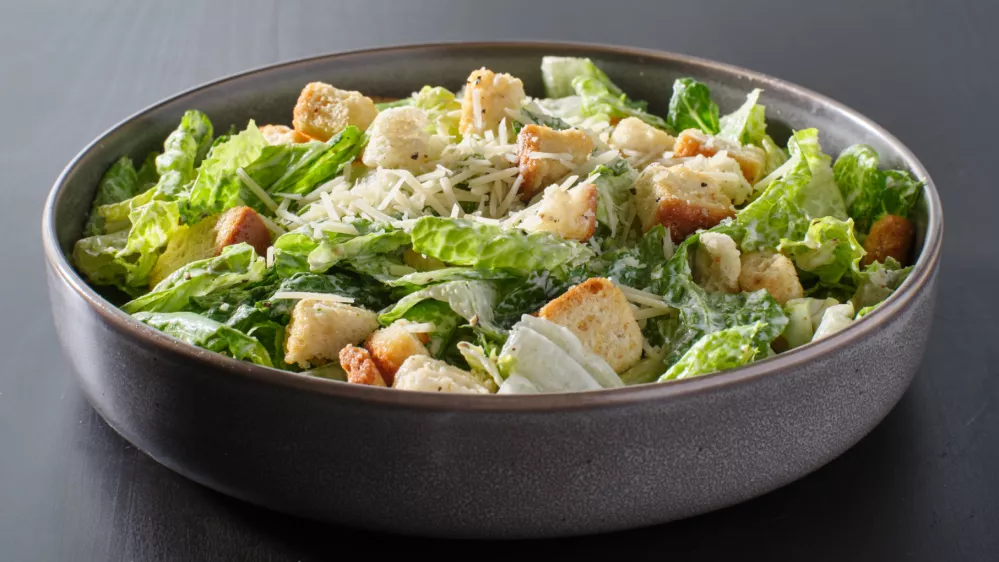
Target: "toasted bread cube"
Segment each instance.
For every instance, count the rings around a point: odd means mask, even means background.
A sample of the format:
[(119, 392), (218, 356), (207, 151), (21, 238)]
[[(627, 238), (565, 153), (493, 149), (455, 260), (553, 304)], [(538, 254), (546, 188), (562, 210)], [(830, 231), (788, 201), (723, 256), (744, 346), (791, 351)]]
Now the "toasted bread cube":
[(720, 152), (713, 156), (706, 157), (699, 155), (683, 163), (682, 166), (692, 169), (705, 175), (729, 197), (734, 205), (740, 205), (748, 200), (753, 191), (753, 186), (743, 176), (738, 162), (728, 156), (726, 152)]
[(875, 262), (884, 262), (887, 257), (892, 257), (904, 266), (909, 262), (911, 249), (915, 232), (912, 223), (906, 218), (896, 215), (885, 215), (879, 219), (872, 225), (868, 235), (863, 244), (866, 253), (860, 262), (863, 267)]
[(573, 332), (586, 347), (602, 358), (619, 374), (641, 360), (643, 335), (626, 296), (607, 278), (592, 278), (571, 288), (564, 294), (548, 303), (539, 311), (538, 316), (568, 329)]
[(414, 107), (398, 107), (387, 109), (377, 115), (368, 130), (369, 139), (362, 158), (364, 165), (373, 168), (377, 167), (408, 170), (416, 173), (426, 166), (428, 159), (428, 148), (430, 141), (428, 113), (424, 110)]
[(283, 125), (265, 125), (258, 129), (268, 144), (272, 145), (287, 144), (295, 144), (309, 142), (311, 139), (303, 133)]
[(711, 232), (702, 232), (699, 237), (699, 244), (695, 254), (693, 272), (695, 280), (701, 287), (710, 292), (736, 293), (740, 292), (739, 278), (741, 271), (740, 252), (734, 240), (727, 234)]
[(663, 130), (654, 127), (635, 117), (629, 117), (620, 121), (610, 135), (608, 145), (618, 150), (630, 150), (643, 153), (651, 153), (660, 154), (673, 148), (675, 139)]
[(161, 281), (179, 268), (192, 262), (220, 255), (225, 247), (243, 242), (249, 243), (259, 255), (264, 255), (271, 242), (270, 232), (258, 214), (250, 207), (235, 207), (220, 215), (214, 215), (201, 220), (193, 225), (182, 225), (169, 239), (166, 249), (158, 258), (150, 275), (150, 288), (154, 287)]
[(573, 166), (579, 166), (587, 161), (594, 148), (594, 143), (591, 137), (584, 132), (577, 129), (557, 131), (545, 126), (531, 124), (523, 127), (518, 136), (519, 172), (521, 180), (520, 196), (526, 202), (550, 184), (566, 175), (571, 170), (561, 159), (551, 158), (550, 154), (561, 154), (568, 155), (567, 161)]
[(739, 277), (739, 284), (742, 291), (749, 292), (766, 289), (774, 299), (778, 301), (782, 306), (789, 300), (803, 297), (803, 290), (793, 263), (790, 259), (781, 254), (767, 251), (759, 251), (742, 254), (741, 259), (741, 269)]
[(656, 225), (661, 224), (669, 229), (673, 241), (678, 244), (697, 230), (711, 228), (726, 218), (735, 217), (735, 210), (729, 198), (710, 176), (683, 166), (673, 166), (668, 168), (654, 162), (641, 173), (635, 185), (638, 213), (644, 230), (648, 231)]
[(598, 200), (598, 193), (595, 184), (582, 184), (565, 192), (557, 186), (551, 186), (546, 190), (538, 208), (537, 214), (524, 220), (521, 227), (529, 231), (547, 231), (557, 234), (566, 240), (587, 241), (596, 231), (596, 216)]
[(484, 67), (472, 72), (467, 80), (462, 101), (462, 112), (458, 130), (464, 135), (473, 134), (482, 135), (487, 131), (496, 131), (498, 126), (507, 115), (506, 109), (515, 110), (520, 108), (525, 97), (522, 80), (505, 73), (497, 74)]
[(258, 213), (250, 207), (242, 206), (229, 209), (219, 216), (215, 226), (216, 234), (215, 255), (219, 255), (225, 247), (245, 242), (251, 245), (259, 255), (264, 256), (271, 243), (271, 233)]
[(349, 344), (359, 344), (378, 327), (377, 314), (367, 310), (346, 304), (303, 299), (296, 304), (292, 311), (285, 344), (285, 363), (297, 363), (302, 369), (339, 359), (340, 352)]
[(706, 134), (697, 129), (686, 129), (679, 134), (673, 149), (675, 157), (692, 157), (698, 155), (710, 157), (724, 150), (730, 157), (737, 161), (746, 180), (753, 183), (762, 178), (766, 163), (766, 153), (758, 147), (750, 145), (744, 146)]
[(347, 345), (338, 354), (340, 365), (346, 371), (349, 383), (383, 387), (388, 386), (381, 373), (367, 350), (353, 345)]
[(377, 110), (372, 100), (356, 91), (340, 90), (328, 84), (318, 82), (308, 83), (301, 92), (293, 112), (293, 123), (294, 129), (314, 139), (325, 142), (351, 124), (363, 131), (367, 129), (377, 114)]
[(489, 379), (479, 377), (472, 373), (450, 365), (443, 361), (437, 360), (425, 355), (414, 355), (406, 359), (397, 372), (392, 387), (396, 389), (431, 392), (461, 393), (468, 394), (488, 394), (496, 391), (495, 382)]
[(430, 339), (423, 333), (424, 340), (419, 336), (408, 331), (406, 327), (412, 323), (402, 318), (387, 327), (376, 331), (368, 337), (365, 343), (366, 349), (370, 352), (372, 360), (384, 377), (387, 384), (392, 386), (396, 373), (402, 364), (410, 357), (414, 355), (431, 355), (424, 344)]

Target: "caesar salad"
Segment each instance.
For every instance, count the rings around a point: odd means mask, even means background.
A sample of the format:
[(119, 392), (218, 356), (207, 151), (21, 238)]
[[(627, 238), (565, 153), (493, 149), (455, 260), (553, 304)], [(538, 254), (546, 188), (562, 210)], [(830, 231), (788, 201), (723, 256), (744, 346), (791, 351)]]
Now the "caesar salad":
[(898, 288), (910, 272), (915, 235), (911, 216), (924, 184), (903, 170), (881, 169), (878, 152), (864, 144), (849, 146), (834, 160), (822, 151), (817, 129), (794, 130), (786, 140), (770, 137), (759, 88), (748, 93), (742, 106), (723, 116), (707, 85), (690, 77), (675, 80), (664, 117), (620, 89), (592, 60), (545, 56), (541, 65), (545, 97), (529, 97), (520, 78), (480, 67), (457, 92), (431, 84), (403, 99), (378, 98), (318, 81), (305, 85), (292, 111), (291, 126), (254, 123), (217, 134), (206, 114), (188, 110), (161, 148), (138, 162), (122, 156), (103, 175), (72, 258), (77, 271), (135, 319), (192, 345), (263, 366), (358, 384), (431, 392), (515, 394), (584, 391), (685, 379), (736, 367), (825, 338), (872, 311)]

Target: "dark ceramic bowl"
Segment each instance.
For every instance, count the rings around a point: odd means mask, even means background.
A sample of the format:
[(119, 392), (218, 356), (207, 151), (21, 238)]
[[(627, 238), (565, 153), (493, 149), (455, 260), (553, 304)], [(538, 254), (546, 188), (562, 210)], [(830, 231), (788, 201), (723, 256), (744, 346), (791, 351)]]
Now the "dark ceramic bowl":
[[(734, 67), (661, 52), (587, 45), (502, 43), (410, 46), (330, 55), (260, 69), (199, 87), (157, 104), (116, 125), (80, 153), (56, 181), (44, 210), (43, 231), (52, 308), (61, 341), (93, 406), (123, 437), (164, 465), (208, 487), (255, 504), (311, 518), (370, 529), (449, 537), (548, 537), (609, 531), (670, 521), (741, 502), (798, 479), (845, 451), (873, 428), (898, 401), (919, 366), (932, 319), (942, 232), (940, 199), (924, 168), (902, 144), (874, 123), (832, 100), (779, 80)], [(131, 319), (88, 286), (67, 261), (102, 173), (122, 153), (138, 159), (160, 144), (187, 108), (205, 110), (220, 131), (254, 117), (258, 123), (287, 123), (301, 86), (317, 79), (375, 95), (404, 96), (428, 83), (458, 88), (471, 70), (483, 66), (522, 77), (529, 93), (541, 93), (540, 57), (547, 54), (591, 57), (624, 89), (663, 115), (673, 79), (690, 75), (707, 83), (724, 112), (739, 106), (750, 88), (761, 87), (772, 133), (785, 138), (791, 128), (819, 127), (824, 150), (832, 155), (856, 141), (874, 145), (886, 166), (906, 168), (927, 182), (918, 220), (920, 256), (911, 277), (880, 309), (831, 338), (737, 369), (680, 382), (571, 394), (508, 396), (469, 396), (408, 392), (341, 383), (254, 366), (192, 347)]]

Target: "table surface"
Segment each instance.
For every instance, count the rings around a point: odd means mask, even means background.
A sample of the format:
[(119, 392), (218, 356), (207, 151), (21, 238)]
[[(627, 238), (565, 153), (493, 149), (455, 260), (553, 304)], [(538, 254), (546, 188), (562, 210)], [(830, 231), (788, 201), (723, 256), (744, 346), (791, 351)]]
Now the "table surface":
[[(573, 5), (509, 0), (479, 6), (457, 1), (303, 3), (278, 0), (133, 3), (105, 1), (65, 2), (50, 0), (0, 5), (0, 109), (4, 132), (0, 139), (2, 258), (0, 352), (0, 559), (23, 561), (120, 560), (308, 560), (332, 558), (355, 546), (377, 555), (397, 548), (430, 549), (436, 556), (490, 558), (545, 556), (726, 559), (756, 554), (780, 560), (999, 560), (999, 386), (996, 379), (999, 254), (993, 229), (999, 197), (995, 168), (999, 43), (993, 28), (999, 17), (999, 2), (840, 1), (811, 4), (790, 0), (669, 3), (581, 1)], [(882, 424), (846, 454), (803, 480), (748, 503), (685, 521), (627, 532), (568, 540), (488, 545), (392, 537), (326, 526), (254, 508), (201, 487), (156, 464), (113, 432), (85, 401), (56, 342), (47, 301), (38, 231), (42, 201), (61, 167), (93, 137), (136, 110), (190, 86), (264, 64), (335, 51), (408, 42), (474, 39), (552, 39), (624, 44), (682, 52), (749, 67), (818, 90), (866, 114), (893, 132), (923, 160), (941, 192), (947, 223), (938, 310), (922, 368), (909, 391)]]

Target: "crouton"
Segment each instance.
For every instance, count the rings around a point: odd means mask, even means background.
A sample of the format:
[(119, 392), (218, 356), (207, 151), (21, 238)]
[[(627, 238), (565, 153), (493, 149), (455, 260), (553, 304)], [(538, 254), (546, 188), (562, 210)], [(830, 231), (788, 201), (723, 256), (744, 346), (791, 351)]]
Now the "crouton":
[(619, 374), (640, 361), (642, 353), (642, 334), (627, 298), (611, 281), (605, 278), (592, 278), (571, 288), (564, 294), (548, 303), (539, 311), (538, 316), (568, 329), (574, 333), (586, 347), (602, 358)]
[(885, 215), (876, 221), (871, 227), (868, 235), (863, 244), (866, 253), (860, 262), (863, 267), (875, 262), (884, 262), (887, 257), (892, 257), (904, 266), (908, 263), (914, 235), (914, 229), (912, 223), (906, 218), (896, 215)]
[(352, 345), (347, 345), (338, 354), (340, 365), (346, 371), (349, 383), (383, 387), (388, 386), (382, 375), (366, 349), (356, 347)]
[(425, 167), (428, 160), (428, 147), (430, 140), (428, 115), (425, 110), (414, 107), (398, 107), (388, 109), (378, 114), (368, 129), (369, 140), (364, 150), (362, 161), (364, 165), (373, 168), (377, 167), (408, 170), (412, 172), (418, 172)]
[(628, 117), (619, 122), (610, 135), (608, 145), (618, 150), (630, 150), (643, 153), (652, 153), (659, 154), (673, 148), (675, 139), (663, 130), (654, 127), (635, 117)]
[(720, 152), (710, 157), (698, 155), (683, 163), (683, 166), (701, 173), (709, 177), (732, 201), (733, 205), (740, 205), (748, 200), (753, 191), (753, 186), (743, 176), (738, 162), (724, 152)]
[(472, 373), (450, 365), (443, 361), (437, 360), (425, 355), (413, 355), (406, 359), (397, 372), (392, 387), (396, 389), (418, 391), (475, 394), (488, 394), (496, 391), (495, 382), (490, 378), (480, 377)]
[(401, 319), (387, 327), (376, 331), (368, 337), (364, 345), (378, 369), (382, 374), (387, 384), (392, 386), (396, 373), (405, 360), (414, 355), (431, 355), (424, 344), (430, 339), (426, 334), (417, 335), (410, 332), (405, 327), (411, 323), (407, 320)]
[(798, 278), (796, 270), (792, 261), (782, 254), (765, 251), (743, 253), (741, 257), (741, 269), (739, 277), (739, 284), (742, 291), (750, 292), (765, 288), (782, 306), (789, 300), (803, 297), (803, 289)]
[(166, 248), (156, 261), (150, 275), (150, 288), (154, 287), (161, 281), (178, 269), (192, 262), (220, 255), (225, 247), (243, 242), (249, 243), (259, 255), (264, 255), (271, 242), (270, 232), (258, 214), (250, 207), (235, 207), (220, 215), (214, 215), (201, 220), (193, 225), (181, 225), (170, 237)]
[(555, 233), (567, 240), (586, 241), (593, 235), (596, 229), (596, 217), (598, 194), (596, 186), (588, 183), (580, 185), (568, 191), (564, 191), (557, 186), (551, 186), (545, 192), (539, 206), (537, 214), (527, 218), (521, 223), (521, 227), (529, 231), (546, 231)]
[(524, 201), (528, 201), (545, 187), (566, 175), (571, 169), (561, 160), (534, 153), (567, 154), (572, 165), (577, 166), (587, 161), (594, 148), (594, 142), (585, 132), (575, 129), (557, 131), (545, 126), (531, 124), (523, 127), (518, 136), (519, 172), (521, 180), (520, 196)]
[(268, 144), (272, 145), (287, 144), (295, 144), (309, 142), (311, 139), (303, 133), (283, 125), (265, 125), (258, 129)]
[(487, 131), (496, 131), (498, 126), (507, 115), (506, 109), (519, 110), (525, 96), (522, 80), (505, 73), (497, 74), (485, 68), (471, 72), (468, 78), (464, 90), (459, 130), (463, 135), (474, 134), (482, 135)]
[(294, 129), (314, 139), (325, 142), (348, 126), (352, 125), (365, 131), (377, 115), (377, 110), (372, 100), (355, 91), (340, 90), (328, 84), (318, 82), (308, 83), (301, 93), (293, 111), (293, 123)]
[(359, 344), (378, 327), (377, 315), (371, 311), (341, 303), (333, 303), (304, 299), (296, 304), (292, 311), (285, 343), (285, 362), (297, 364), (303, 368), (339, 359), (340, 351), (350, 344)]
[(708, 135), (697, 129), (687, 129), (680, 133), (673, 148), (674, 157), (692, 157), (698, 155), (710, 157), (721, 151), (726, 151), (728, 155), (738, 163), (746, 180), (753, 183), (762, 178), (766, 163), (766, 153), (758, 147), (750, 145), (744, 146)]
[(245, 242), (252, 246), (258, 254), (262, 256), (266, 254), (267, 249), (271, 244), (271, 233), (258, 213), (250, 207), (242, 206), (229, 209), (219, 216), (216, 223), (215, 255), (219, 255), (225, 247)]
[(711, 232), (702, 232), (699, 237), (699, 243), (694, 258), (693, 274), (696, 282), (707, 291), (712, 292), (736, 293), (740, 292), (739, 279), (741, 271), (740, 252), (734, 240), (726, 234)]
[(639, 215), (644, 231), (648, 231), (656, 225), (661, 224), (670, 230), (672, 240), (678, 244), (695, 231), (713, 227), (726, 218), (735, 217), (735, 210), (729, 198), (710, 176), (683, 166), (673, 166), (668, 168), (654, 162), (641, 173), (635, 185), (636, 201)]

